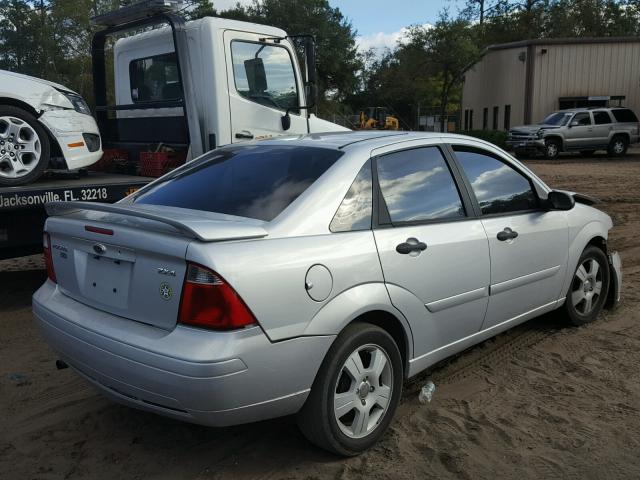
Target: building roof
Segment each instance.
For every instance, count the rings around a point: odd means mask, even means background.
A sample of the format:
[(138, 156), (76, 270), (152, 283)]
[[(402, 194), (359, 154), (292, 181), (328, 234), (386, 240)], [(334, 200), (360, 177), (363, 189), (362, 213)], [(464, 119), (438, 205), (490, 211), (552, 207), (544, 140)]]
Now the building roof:
[(614, 43), (640, 43), (640, 37), (630, 36), (624, 37), (583, 37), (561, 38), (554, 38), (532, 39), (492, 45), (488, 46), (486, 50), (499, 50), (515, 48), (520, 48), (529, 46), (548, 45), (560, 45), (583, 44)]

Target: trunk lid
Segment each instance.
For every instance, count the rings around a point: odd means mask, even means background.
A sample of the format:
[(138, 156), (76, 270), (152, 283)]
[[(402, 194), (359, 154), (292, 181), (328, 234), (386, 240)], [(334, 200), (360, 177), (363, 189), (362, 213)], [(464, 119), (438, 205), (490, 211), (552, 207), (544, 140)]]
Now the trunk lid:
[(53, 263), (59, 288), (62, 293), (89, 306), (126, 318), (170, 330), (175, 327), (186, 268), (185, 257), (188, 245), (194, 241), (208, 242), (265, 237), (267, 233), (256, 220), (169, 207), (160, 208), (149, 205), (143, 207), (71, 202), (58, 202), (46, 205), (49, 215), (45, 228), (50, 236)]

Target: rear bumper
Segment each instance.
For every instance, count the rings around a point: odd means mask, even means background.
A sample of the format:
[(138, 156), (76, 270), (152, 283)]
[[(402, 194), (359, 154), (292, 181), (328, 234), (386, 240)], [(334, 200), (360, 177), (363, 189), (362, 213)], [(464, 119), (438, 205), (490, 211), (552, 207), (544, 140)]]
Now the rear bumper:
[(251, 422), (291, 414), (299, 410), (305, 401), (317, 371), (334, 337), (330, 336), (301, 337), (272, 344), (259, 327), (231, 332), (213, 332), (179, 325), (171, 332), (95, 310), (63, 295), (52, 282), (47, 281), (33, 296), (34, 317), (46, 341), (60, 357), (108, 397), (123, 404), (194, 423), (215, 426), (223, 426)]
[(615, 308), (620, 303), (622, 284), (622, 269), (621, 260), (618, 251), (613, 251), (608, 254), (611, 274), (611, 279), (606, 306), (608, 308)]

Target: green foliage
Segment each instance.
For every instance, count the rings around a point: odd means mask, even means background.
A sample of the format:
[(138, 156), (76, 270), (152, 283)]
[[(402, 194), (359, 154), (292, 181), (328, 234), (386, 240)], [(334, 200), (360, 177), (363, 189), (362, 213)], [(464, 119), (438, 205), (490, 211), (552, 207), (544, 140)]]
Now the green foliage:
[(496, 130), (468, 130), (457, 132), (463, 135), (466, 135), (484, 140), (489, 142), (503, 149), (506, 149), (507, 132)]
[[(383, 106), (400, 118), (402, 128), (416, 128), (418, 113), (443, 116), (458, 113), (461, 91), (461, 79), (466, 67), (479, 57), (487, 45), (536, 38), (640, 35), (640, 0), (467, 0), (458, 16), (451, 17), (445, 10), (434, 26), (411, 26), (405, 39), (393, 49), (381, 55), (371, 52), (358, 52), (355, 43), (356, 31), (337, 7), (332, 7), (327, 0), (256, 0), (249, 6), (238, 5), (227, 11), (216, 11), (216, 0), (187, 0), (184, 14), (192, 19), (213, 15), (277, 26), (291, 34), (308, 33), (316, 37), (318, 47), (319, 111), (329, 118), (331, 114), (349, 115), (369, 106)], [(0, 0), (0, 68), (36, 76), (64, 84), (81, 93), (91, 102), (92, 90), (90, 40), (95, 30), (90, 23), (90, 17), (130, 3), (134, 0)]]

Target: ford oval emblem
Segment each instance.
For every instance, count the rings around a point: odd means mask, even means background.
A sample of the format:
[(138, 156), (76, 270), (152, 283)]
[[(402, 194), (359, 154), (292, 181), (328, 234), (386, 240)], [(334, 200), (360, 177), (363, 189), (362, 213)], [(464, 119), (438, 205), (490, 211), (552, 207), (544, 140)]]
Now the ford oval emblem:
[(107, 249), (107, 248), (105, 245), (101, 244), (94, 244), (93, 247), (94, 252), (97, 254), (101, 255), (105, 253)]

